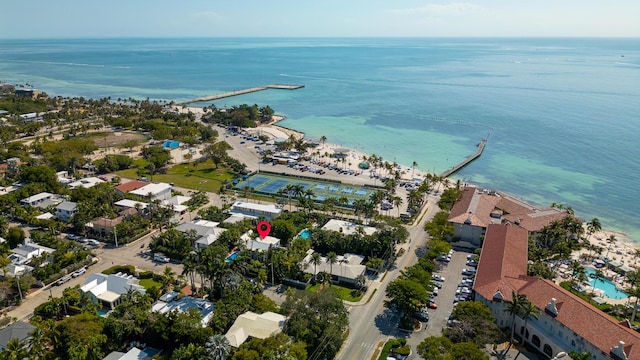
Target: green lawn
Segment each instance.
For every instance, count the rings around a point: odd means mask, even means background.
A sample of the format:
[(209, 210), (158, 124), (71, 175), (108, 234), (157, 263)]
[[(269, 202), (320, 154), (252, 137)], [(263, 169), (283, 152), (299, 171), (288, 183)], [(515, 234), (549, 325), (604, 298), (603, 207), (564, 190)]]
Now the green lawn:
[(142, 279), (139, 281), (139, 285), (143, 286), (146, 290), (148, 290), (154, 286), (160, 289), (162, 285), (158, 282), (157, 282), (152, 279)]
[[(353, 302), (356, 302), (360, 300), (364, 294), (363, 292), (348, 288), (337, 285), (331, 285), (332, 289), (335, 290), (339, 298), (342, 300)], [(305, 291), (317, 292), (323, 284), (317, 284), (315, 285), (307, 285)], [(328, 286), (326, 283), (324, 286)]]
[[(233, 181), (233, 174), (229, 172), (227, 168), (221, 167), (216, 169), (212, 161), (209, 160), (196, 165), (192, 163), (188, 164), (177, 164), (168, 169), (166, 174), (145, 175), (146, 177), (157, 182), (173, 183), (177, 186), (195, 190), (219, 193), (220, 186), (224, 180)], [(137, 169), (128, 169), (116, 172), (119, 176), (127, 178), (138, 178)], [(135, 165), (142, 165), (142, 163), (138, 164), (136, 161)]]

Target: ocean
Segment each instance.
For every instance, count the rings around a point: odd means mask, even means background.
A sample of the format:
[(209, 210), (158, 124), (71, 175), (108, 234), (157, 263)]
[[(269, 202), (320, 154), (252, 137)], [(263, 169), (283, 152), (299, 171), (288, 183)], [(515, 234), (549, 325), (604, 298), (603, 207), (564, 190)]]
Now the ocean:
[(542, 207), (555, 202), (571, 206), (582, 219), (599, 218), (606, 228), (629, 233), (633, 242), (640, 243), (640, 187), (636, 185), (640, 174), (640, 39), (510, 38), (310, 38), (202, 38), (194, 39), (80, 39), (0, 40), (0, 81), (18, 84), (28, 83), (52, 95), (170, 100), (176, 101), (274, 83), (302, 84), (303, 90), (269, 90), (216, 101), (218, 107), (248, 104), (268, 105), (287, 118), (280, 124), (304, 132), (313, 139), (324, 135), (332, 142), (409, 166), (415, 161), (421, 170), (440, 173), (474, 152), (481, 138), (490, 136), (483, 155), (454, 176), (463, 181), (513, 194)]

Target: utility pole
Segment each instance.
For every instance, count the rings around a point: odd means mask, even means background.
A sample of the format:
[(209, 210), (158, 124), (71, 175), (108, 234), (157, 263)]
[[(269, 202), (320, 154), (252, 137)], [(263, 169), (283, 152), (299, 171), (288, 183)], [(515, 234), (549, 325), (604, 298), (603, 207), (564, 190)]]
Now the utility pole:
[(17, 287), (18, 289), (21, 302), (23, 301), (23, 298), (20, 285), (19, 279), (19, 275), (16, 275), (16, 279)]
[(116, 248), (118, 247), (117, 234), (117, 225), (113, 227), (114, 231), (115, 246)]

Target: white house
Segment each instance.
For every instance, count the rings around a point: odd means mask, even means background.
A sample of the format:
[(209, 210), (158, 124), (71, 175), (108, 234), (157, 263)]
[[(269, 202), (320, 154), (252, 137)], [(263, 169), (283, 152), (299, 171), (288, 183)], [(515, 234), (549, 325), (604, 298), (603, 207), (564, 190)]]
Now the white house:
[(366, 273), (366, 266), (362, 264), (364, 260), (364, 256), (360, 255), (347, 253), (337, 256), (336, 263), (332, 264), (329, 263), (327, 257), (320, 257), (320, 264), (314, 265), (312, 262), (312, 255), (314, 252), (311, 248), (303, 260), (305, 274), (306, 273), (315, 274), (323, 272), (330, 274), (334, 283), (345, 284), (353, 287), (354, 286), (358, 285), (359, 278)]
[(68, 186), (70, 189), (74, 189), (78, 187), (90, 188), (98, 184), (106, 182), (96, 177), (86, 177), (88, 178), (84, 178), (68, 183)]
[(46, 254), (51, 254), (56, 250), (31, 242), (28, 237), (24, 242), (24, 243), (15, 248), (11, 250), (11, 254), (9, 254), (9, 258), (13, 261), (11, 262), (18, 265), (23, 265), (29, 263), (33, 257), (37, 257)]
[(145, 198), (149, 201), (160, 200), (169, 200), (171, 197), (171, 193), (172, 185), (165, 183), (152, 183), (131, 191), (129, 193)]
[(335, 219), (331, 219), (320, 229), (332, 231), (339, 232), (345, 235), (350, 235), (358, 233), (360, 231), (367, 235), (373, 235), (377, 230), (375, 227), (365, 226), (351, 222), (342, 220)]
[(145, 288), (138, 284), (139, 280), (131, 275), (120, 273), (108, 275), (100, 273), (92, 273), (81, 288), (82, 292), (88, 295), (93, 302), (101, 304), (105, 308), (112, 309), (120, 303), (120, 297), (125, 294), (130, 290), (136, 291), (145, 294)]
[(250, 230), (242, 235), (241, 234), (241, 239), (244, 243), (245, 247), (253, 253), (267, 252), (271, 248), (280, 247), (281, 243), (281, 239), (271, 236), (267, 236), (263, 239), (255, 234), (254, 230)]
[(59, 204), (56, 208), (56, 217), (61, 221), (67, 222), (77, 211), (77, 203), (68, 201), (63, 201), (63, 202)]
[(254, 218), (263, 217), (267, 219), (271, 219), (275, 218), (281, 214), (282, 208), (274, 204), (261, 204), (245, 202), (237, 201), (231, 206), (230, 212), (229, 210), (230, 215), (239, 214)]
[(198, 220), (187, 222), (177, 225), (176, 230), (186, 233), (193, 230), (199, 237), (193, 244), (196, 250), (202, 250), (215, 242), (226, 229), (217, 227), (220, 223), (204, 220)]
[(203, 327), (207, 327), (213, 315), (215, 306), (212, 302), (202, 299), (186, 296), (178, 298), (178, 293), (172, 291), (161, 296), (152, 306), (151, 311), (166, 314), (175, 311), (179, 313), (185, 312), (189, 309), (195, 309), (199, 311), (201, 315), (201, 323)]
[(54, 199), (55, 195), (51, 193), (45, 192), (41, 192), (41, 193), (33, 195), (29, 197), (25, 198), (20, 201), (23, 206), (30, 206), (35, 207), (43, 203), (47, 200), (51, 200)]
[(232, 347), (238, 347), (251, 337), (254, 338), (265, 339), (281, 332), (284, 328), (285, 323), (287, 319), (285, 316), (271, 312), (266, 312), (260, 315), (249, 311), (237, 317), (234, 323), (225, 335)]

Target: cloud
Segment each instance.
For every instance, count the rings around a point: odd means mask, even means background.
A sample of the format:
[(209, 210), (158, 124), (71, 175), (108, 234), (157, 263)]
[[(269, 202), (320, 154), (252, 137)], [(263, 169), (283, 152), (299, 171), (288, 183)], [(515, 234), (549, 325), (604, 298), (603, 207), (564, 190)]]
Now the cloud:
[(403, 15), (416, 15), (439, 16), (455, 16), (479, 10), (482, 8), (477, 5), (469, 3), (450, 3), (448, 4), (429, 4), (419, 7), (412, 8), (392, 9), (387, 10), (387, 13)]

